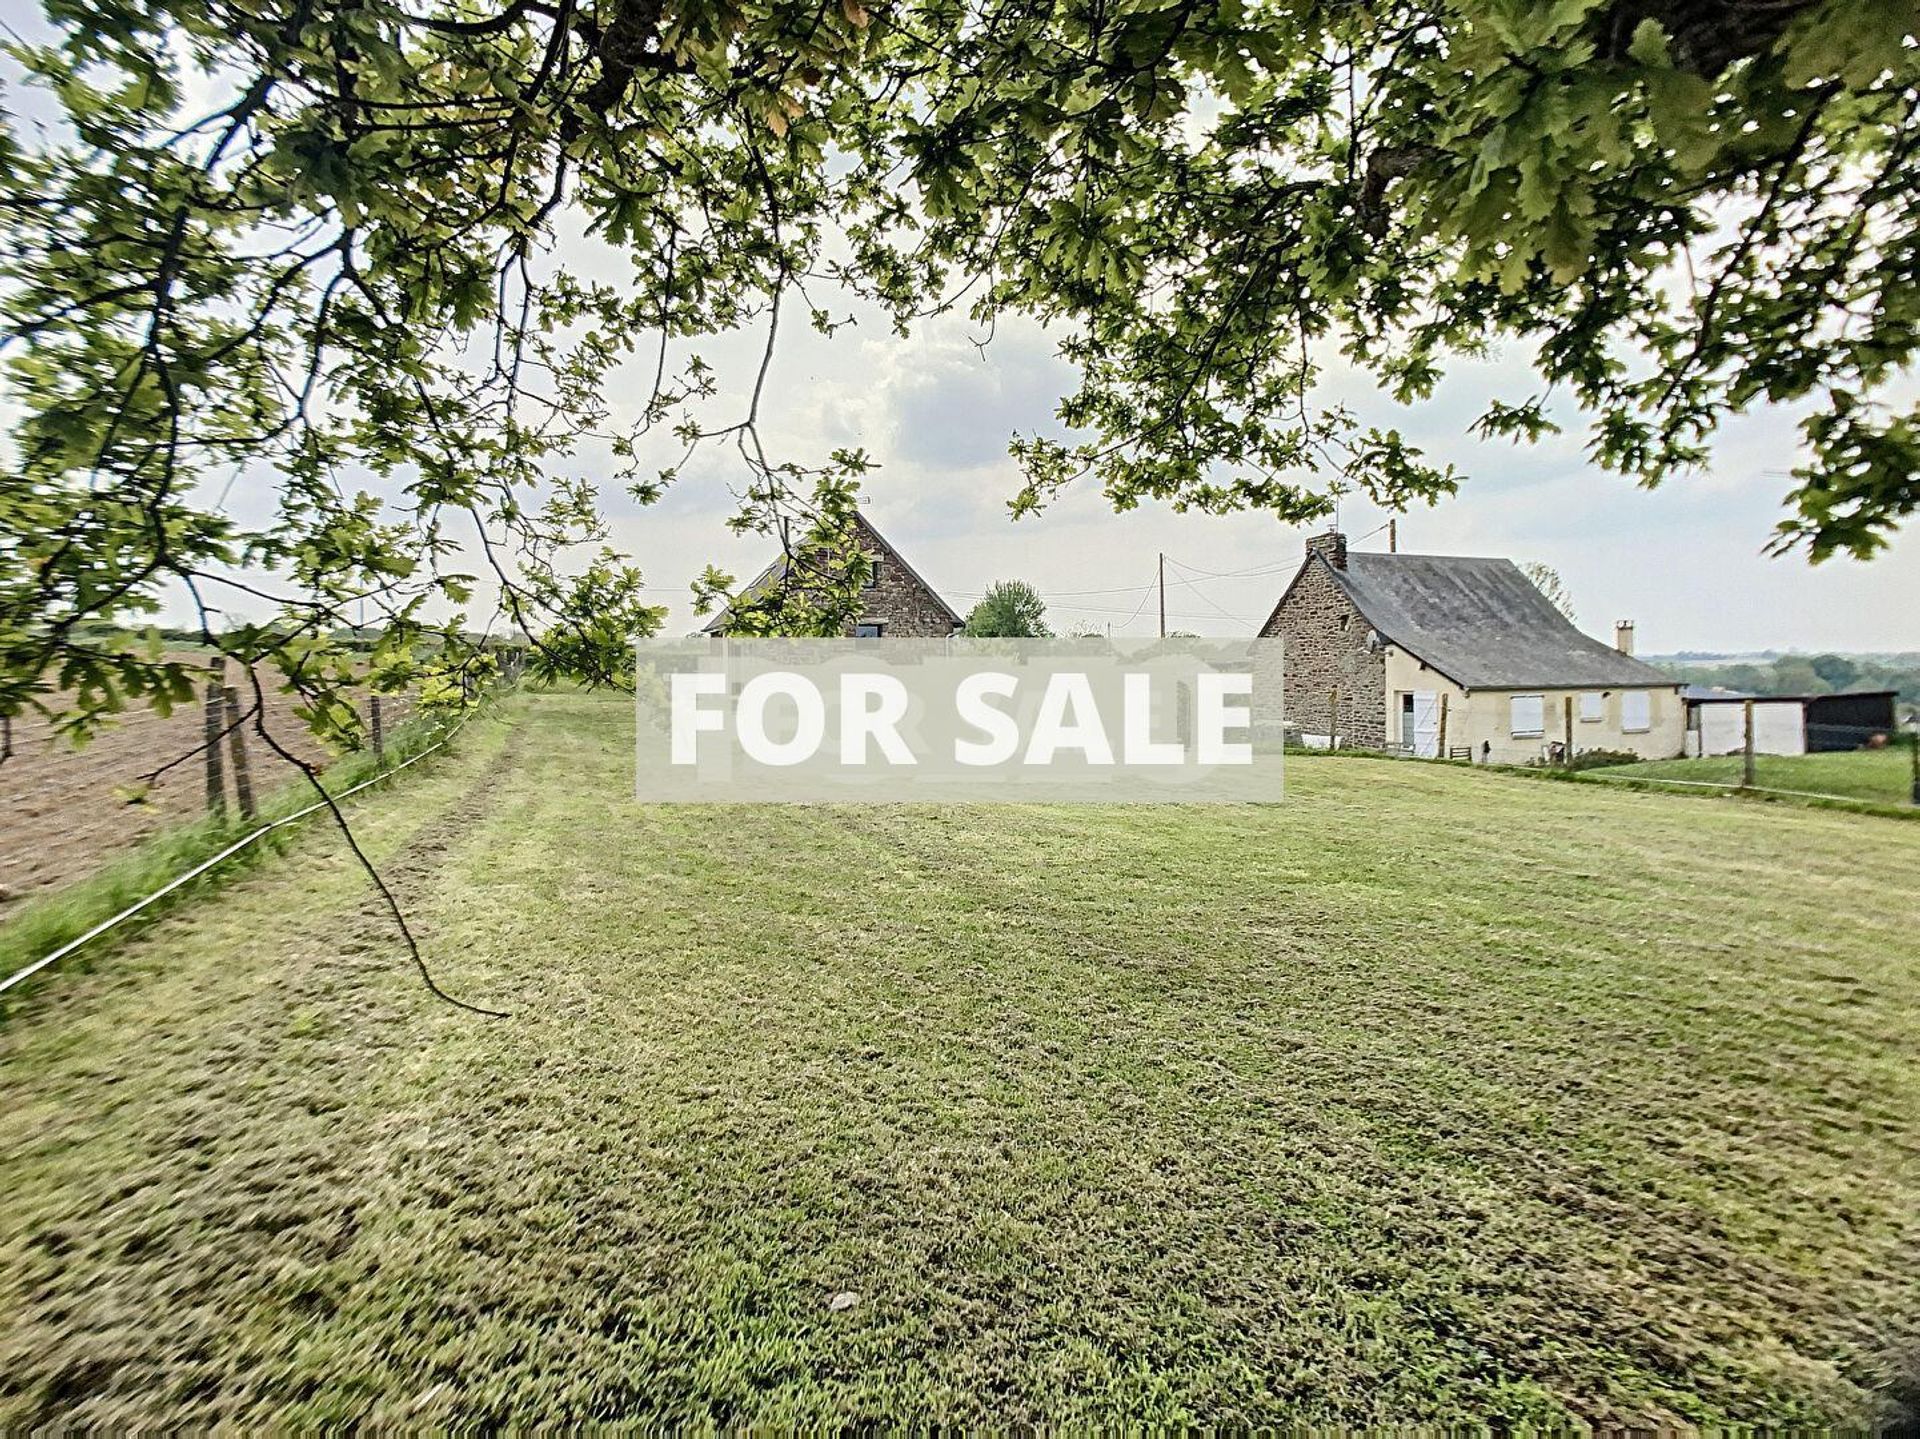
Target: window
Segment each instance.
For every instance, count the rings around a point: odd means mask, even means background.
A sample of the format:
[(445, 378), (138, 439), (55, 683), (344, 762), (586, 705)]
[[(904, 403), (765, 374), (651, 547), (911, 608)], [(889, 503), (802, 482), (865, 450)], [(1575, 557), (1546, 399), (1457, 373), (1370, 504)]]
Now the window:
[(885, 625), (881, 622), (862, 622), (856, 624), (854, 630), (854, 638), (873, 639), (883, 637)]
[(1645, 732), (1651, 729), (1651, 694), (1646, 691), (1626, 691), (1621, 693), (1621, 727), (1623, 732)]
[(869, 573), (862, 588), (870, 590), (875, 589), (880, 582), (883, 562), (881, 558), (873, 555), (870, 559), (870, 566)]
[(1605, 694), (1600, 692), (1583, 692), (1579, 697), (1579, 719), (1584, 722), (1601, 722), (1605, 716)]
[(1517, 693), (1510, 698), (1510, 731), (1513, 736), (1520, 737), (1540, 736), (1544, 734), (1544, 697), (1539, 694), (1522, 695)]

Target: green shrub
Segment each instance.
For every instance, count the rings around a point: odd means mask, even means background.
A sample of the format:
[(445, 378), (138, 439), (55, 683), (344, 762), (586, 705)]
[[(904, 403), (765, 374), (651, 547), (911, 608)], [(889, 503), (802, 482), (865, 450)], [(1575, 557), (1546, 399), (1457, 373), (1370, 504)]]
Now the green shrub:
[(1631, 751), (1604, 749), (1576, 750), (1572, 764), (1568, 768), (1580, 770), (1639, 763), (1643, 762), (1643, 757)]
[(1622, 765), (1643, 763), (1643, 757), (1632, 752), (1598, 748), (1577, 751), (1570, 765), (1559, 759), (1543, 757), (1526, 761), (1525, 767), (1576, 771)]

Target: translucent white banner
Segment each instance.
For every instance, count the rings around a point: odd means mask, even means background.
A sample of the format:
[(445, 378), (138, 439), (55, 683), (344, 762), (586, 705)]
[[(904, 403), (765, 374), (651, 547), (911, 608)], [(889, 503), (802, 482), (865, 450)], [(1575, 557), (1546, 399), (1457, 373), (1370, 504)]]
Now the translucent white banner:
[(646, 640), (638, 645), (636, 797), (645, 802), (816, 802), (1223, 803), (1274, 802), (1282, 798), (1281, 653), (1279, 640), (716, 639)]

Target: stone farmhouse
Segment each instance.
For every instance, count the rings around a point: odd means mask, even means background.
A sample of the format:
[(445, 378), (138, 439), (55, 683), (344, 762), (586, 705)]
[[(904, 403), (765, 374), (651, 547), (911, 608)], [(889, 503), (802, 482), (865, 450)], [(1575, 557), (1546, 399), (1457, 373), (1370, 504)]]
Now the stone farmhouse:
[[(962, 628), (963, 620), (879, 532), (862, 513), (855, 520), (862, 550), (872, 562), (873, 571), (865, 587), (863, 608), (843, 631), (849, 638), (945, 638)], [(765, 568), (742, 593), (749, 597), (765, 593), (781, 584), (788, 572), (789, 558), (783, 554)], [(730, 610), (723, 610), (702, 627), (702, 633), (715, 636), (727, 635)]]
[(1682, 754), (1687, 719), (1678, 681), (1632, 656), (1633, 625), (1622, 621), (1613, 647), (1581, 633), (1510, 560), (1349, 551), (1346, 537), (1335, 531), (1308, 540), (1306, 557), (1260, 633), (1282, 638), (1286, 721), (1309, 744), (1338, 743), (1509, 764), (1558, 756), (1569, 742), (1575, 752), (1605, 749), (1664, 759)]

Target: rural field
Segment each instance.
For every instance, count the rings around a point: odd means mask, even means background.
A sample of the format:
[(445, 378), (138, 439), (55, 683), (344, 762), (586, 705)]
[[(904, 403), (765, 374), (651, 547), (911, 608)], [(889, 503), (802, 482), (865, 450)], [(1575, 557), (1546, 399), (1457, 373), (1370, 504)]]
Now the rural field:
[[(1913, 761), (1908, 747), (1903, 746), (1790, 756), (1763, 754), (1755, 756), (1755, 783), (1759, 787), (1901, 806), (1913, 802)], [(1739, 754), (1655, 761), (1609, 767), (1598, 773), (1606, 775), (1738, 786), (1743, 782), (1744, 760)]]
[(449, 992), (512, 1013), (489, 1021), (432, 999), (334, 834), (319, 828), (81, 969), (53, 972), (0, 1021), (0, 1428), (319, 1425), (1114, 1423), (1891, 1424), (1920, 1412), (1920, 826), (1857, 814), (1528, 780), (1453, 767), (1330, 757), (1292, 761), (1286, 804), (1243, 808), (640, 808), (631, 799), (632, 713), (620, 697), (522, 694), (353, 812)]
[[(205, 758), (196, 752), (205, 737), (203, 700), (198, 697), (165, 715), (143, 706), (118, 715), (111, 726), (77, 750), (37, 716), (11, 722), (3, 739), (12, 747), (0, 771), (0, 921), (12, 918), (33, 898), (79, 880), (141, 841), (205, 814), (207, 786)], [(306, 763), (324, 764), (331, 757), (296, 713), (295, 702), (269, 686), (264, 714), (273, 736)], [(303, 783), (300, 774), (242, 726), (250, 774), (261, 797), (281, 787)], [(413, 710), (408, 696), (386, 696), (388, 722), (397, 723)], [(242, 705), (252, 705), (251, 693), (237, 669), (226, 678), (247, 693)], [(221, 741), (222, 763), (230, 764), (231, 738)], [(225, 791), (232, 803), (231, 774)]]

